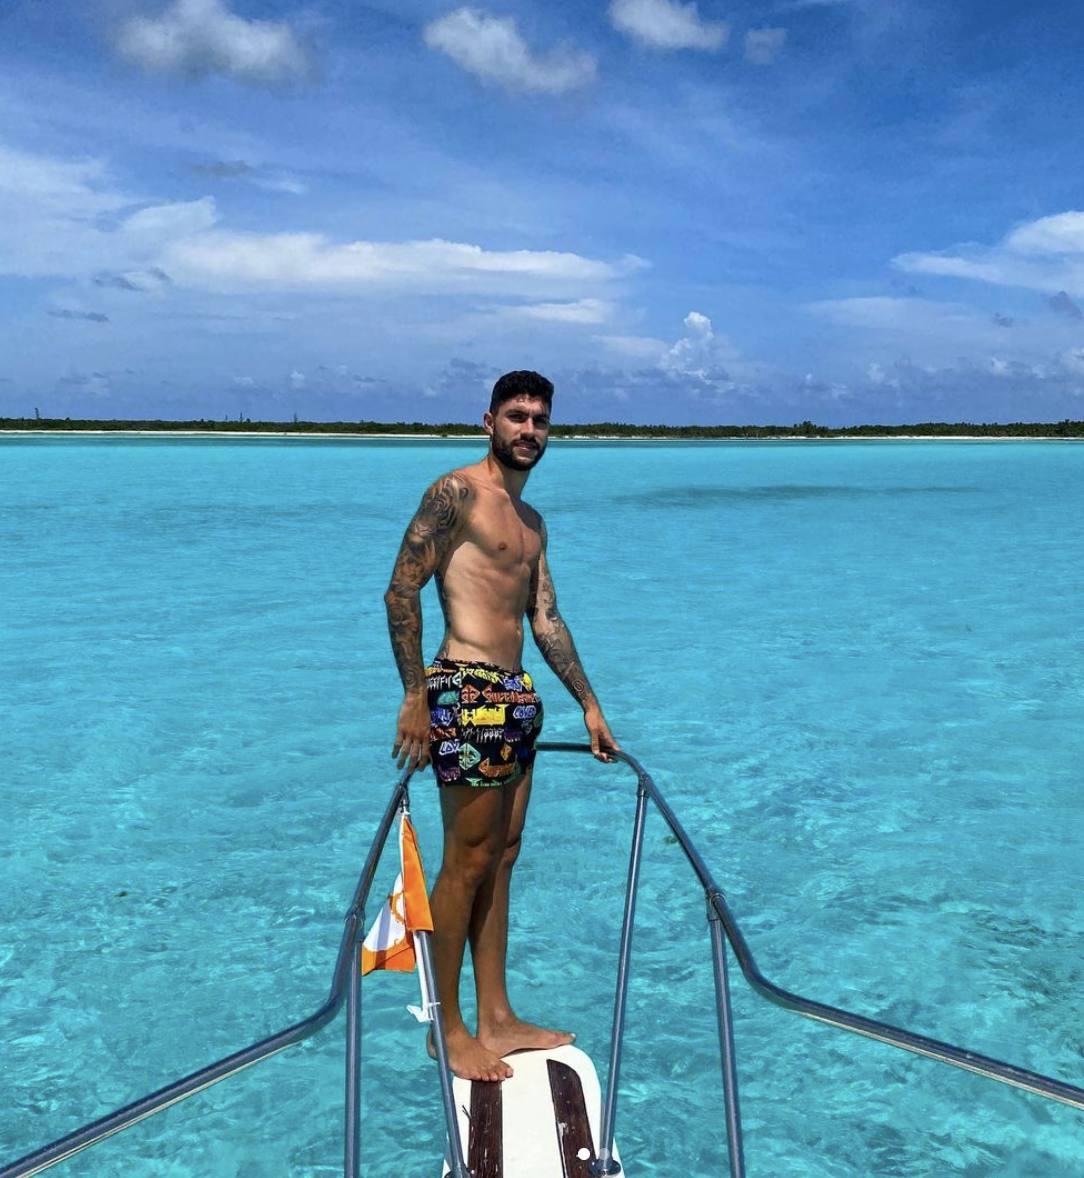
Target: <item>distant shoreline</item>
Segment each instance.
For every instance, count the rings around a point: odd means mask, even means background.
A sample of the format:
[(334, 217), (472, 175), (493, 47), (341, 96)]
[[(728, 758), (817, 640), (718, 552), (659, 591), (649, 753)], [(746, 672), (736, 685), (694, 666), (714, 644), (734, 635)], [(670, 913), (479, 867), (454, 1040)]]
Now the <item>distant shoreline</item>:
[[(0, 440), (5, 436), (45, 438), (67, 436), (110, 438), (212, 439), (222, 441), (256, 439), (320, 441), (355, 440), (444, 441), (484, 441), (486, 433), (358, 432), (320, 432), (296, 430), (269, 431), (265, 430), (148, 429), (12, 428), (0, 425)], [(987, 434), (895, 433), (835, 433), (827, 431), (815, 434), (786, 433), (753, 435), (747, 434), (606, 434), (600, 433), (551, 435), (551, 443), (592, 441), (655, 442), (717, 441), (722, 442), (791, 441), (797, 442), (928, 441), (1010, 442), (1019, 441), (1083, 442), (1084, 434), (1065, 434), (991, 433)]]
[[(90, 418), (41, 416), (36, 409), (33, 417), (0, 416), (0, 436), (46, 437), (50, 436), (211, 438), (392, 440), (399, 441), (486, 440), (480, 423), (358, 420), (320, 421), (303, 420), (219, 419)], [(635, 440), (649, 441), (840, 440), (1084, 440), (1084, 422), (1066, 419), (1055, 422), (1010, 422), (926, 421), (892, 425), (878, 422), (829, 428), (806, 419), (792, 424), (642, 425), (613, 421), (552, 423), (550, 441)]]

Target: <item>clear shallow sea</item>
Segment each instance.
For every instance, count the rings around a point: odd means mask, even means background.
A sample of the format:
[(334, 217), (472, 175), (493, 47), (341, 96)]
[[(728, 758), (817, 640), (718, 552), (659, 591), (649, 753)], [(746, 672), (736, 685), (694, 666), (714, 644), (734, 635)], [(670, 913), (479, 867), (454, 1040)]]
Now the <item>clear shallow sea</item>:
[[(1084, 1082), (1084, 572), (1084, 446), (1044, 443), (554, 443), (527, 490), (547, 518), (559, 599), (618, 738), (652, 770), (723, 884), (764, 971), (783, 986), (1070, 1080)], [(0, 1163), (307, 1014), (324, 1000), (351, 888), (394, 776), (388, 753), (399, 690), (385, 635), (381, 596), (402, 528), (426, 480), (479, 454), (478, 443), (3, 439), (0, 457)], [(734, 970), (748, 1174), (761, 1178), (1076, 1177), (1084, 1170), (1084, 1115), (795, 1017), (752, 997)], [(513, 910), (512, 982), (524, 1014), (572, 1027), (603, 1069), (633, 800), (631, 774), (581, 758), (552, 756), (540, 768)], [(630, 1176), (723, 1174), (726, 1169), (704, 901), (657, 817), (648, 827), (617, 1135)], [(341, 1174), (342, 1021), (317, 1037), (81, 1155), (57, 1173), (144, 1178), (275, 1178)], [(411, 1178), (440, 1173), (441, 1133), (435, 1078), (405, 1004), (414, 1000), (413, 979), (379, 974), (366, 980), (366, 1173)], [(547, 695), (546, 738), (577, 739), (579, 714), (532, 649), (525, 660)], [(432, 874), (439, 858), (437, 803), (428, 779), (414, 788), (414, 810)], [(426, 610), (429, 653), (440, 636), (433, 596)]]

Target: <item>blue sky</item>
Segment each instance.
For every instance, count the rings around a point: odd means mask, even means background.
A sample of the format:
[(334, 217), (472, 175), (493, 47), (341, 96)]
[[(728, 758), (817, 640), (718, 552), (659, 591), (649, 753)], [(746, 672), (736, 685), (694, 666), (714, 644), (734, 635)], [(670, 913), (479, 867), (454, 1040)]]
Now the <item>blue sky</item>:
[(0, 8), (0, 415), (202, 417), (477, 420), (496, 374), (533, 366), (556, 381), (555, 417), (567, 421), (844, 423), (1084, 418), (1084, 170), (1079, 163), (1084, 16), (1072, 1), (794, 0), (680, 3), (675, 0), (510, 0), (467, 7), (427, 0), (7, 0)]

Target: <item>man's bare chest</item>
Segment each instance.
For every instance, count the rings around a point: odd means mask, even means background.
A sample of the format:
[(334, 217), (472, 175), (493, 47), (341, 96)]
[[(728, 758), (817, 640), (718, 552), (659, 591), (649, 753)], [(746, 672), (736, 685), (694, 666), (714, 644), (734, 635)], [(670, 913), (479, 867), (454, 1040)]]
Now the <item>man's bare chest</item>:
[(537, 564), (541, 548), (541, 538), (539, 530), (533, 519), (510, 505), (494, 504), (481, 504), (472, 512), (463, 539), (483, 558), (495, 568), (510, 571), (521, 570), (529, 575)]

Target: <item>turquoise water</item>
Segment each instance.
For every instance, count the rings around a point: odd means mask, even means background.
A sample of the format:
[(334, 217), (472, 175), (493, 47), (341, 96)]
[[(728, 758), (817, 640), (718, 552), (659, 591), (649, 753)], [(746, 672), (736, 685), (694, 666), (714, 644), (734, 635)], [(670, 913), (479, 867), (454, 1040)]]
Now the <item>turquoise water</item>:
[[(1084, 875), (1081, 858), (1084, 673), (1080, 554), (1084, 549), (1084, 449), (1069, 443), (554, 444), (527, 491), (547, 518), (558, 597), (616, 734), (652, 771), (722, 882), (764, 971), (782, 986), (1079, 1083), (1084, 1079)], [(381, 596), (405, 520), (427, 479), (478, 454), (478, 443), (105, 440), (0, 440), (0, 814), (0, 1162), (310, 1013), (326, 996), (346, 904), (393, 775), (389, 752), (399, 689), (386, 643)], [(944, 1175), (1070, 1178), (1084, 1167), (1084, 1117), (1071, 1110), (786, 1014), (734, 984), (748, 1173), (763, 1178)], [(635, 796), (628, 771), (556, 754), (541, 764), (514, 898), (511, 980), (524, 1014), (571, 1027), (600, 1064), (605, 1061), (619, 908)], [(724, 1174), (725, 1150), (704, 903), (659, 818), (648, 827), (617, 1135), (631, 1175)], [(342, 1022), (316, 1038), (81, 1155), (62, 1172), (100, 1176), (273, 1178), (341, 1173)], [(365, 1151), (370, 1175), (437, 1175), (441, 1148), (436, 1081), (405, 1003), (415, 1000), (412, 979), (378, 974), (366, 981)], [(579, 714), (532, 649), (526, 660), (546, 697), (548, 739), (578, 738)], [(439, 856), (437, 802), (428, 779), (414, 789), (414, 808), (431, 873)], [(434, 596), (425, 614), (430, 654), (439, 634)]]

